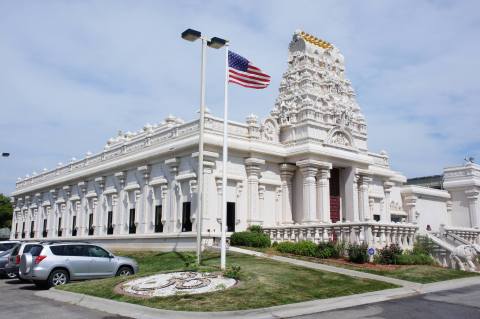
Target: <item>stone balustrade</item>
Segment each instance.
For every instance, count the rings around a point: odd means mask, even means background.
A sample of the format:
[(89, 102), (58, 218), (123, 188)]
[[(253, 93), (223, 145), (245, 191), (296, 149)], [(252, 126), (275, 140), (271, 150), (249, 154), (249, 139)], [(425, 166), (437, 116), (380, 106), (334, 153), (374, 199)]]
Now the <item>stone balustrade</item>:
[(476, 228), (453, 227), (451, 226), (445, 226), (444, 225), (443, 230), (446, 234), (452, 233), (464, 239), (470, 243), (473, 244), (480, 244), (480, 229)]
[(356, 244), (366, 243), (369, 247), (373, 247), (377, 249), (382, 248), (390, 244), (397, 244), (403, 249), (412, 249), (419, 226), (413, 224), (401, 223), (358, 222), (341, 222), (332, 224), (315, 224), (301, 225), (266, 227), (262, 230), (271, 237), (272, 242), (279, 242), (290, 241), (295, 242), (303, 240), (308, 240), (317, 243), (332, 240), (338, 240), (350, 243), (358, 243)]

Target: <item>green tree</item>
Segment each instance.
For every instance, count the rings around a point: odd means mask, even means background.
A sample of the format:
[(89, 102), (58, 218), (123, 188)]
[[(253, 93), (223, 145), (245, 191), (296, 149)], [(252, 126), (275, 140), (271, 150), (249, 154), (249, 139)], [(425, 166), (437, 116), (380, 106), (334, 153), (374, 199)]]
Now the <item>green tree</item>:
[(11, 228), (11, 224), (13, 213), (13, 207), (11, 202), (10, 197), (4, 195), (0, 193), (0, 228), (2, 228), (6, 227)]

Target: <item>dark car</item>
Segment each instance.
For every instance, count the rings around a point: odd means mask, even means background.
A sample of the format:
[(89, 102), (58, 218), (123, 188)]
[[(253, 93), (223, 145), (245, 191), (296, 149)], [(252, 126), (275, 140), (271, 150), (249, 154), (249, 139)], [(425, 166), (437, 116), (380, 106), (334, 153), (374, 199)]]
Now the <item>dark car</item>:
[(9, 260), (9, 256), (10, 256), (13, 250), (13, 248), (10, 249), (5, 251), (1, 253), (0, 254), (0, 277), (7, 278), (15, 278), (16, 276), (16, 274), (12, 272), (7, 272), (5, 268)]

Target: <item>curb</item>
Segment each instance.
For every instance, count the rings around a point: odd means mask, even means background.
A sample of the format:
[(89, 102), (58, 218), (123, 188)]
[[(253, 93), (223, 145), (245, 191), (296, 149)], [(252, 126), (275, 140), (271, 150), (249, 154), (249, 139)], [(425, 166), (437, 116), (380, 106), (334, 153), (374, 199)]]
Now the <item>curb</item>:
[(247, 317), (254, 319), (268, 319), (285, 318), (311, 314), (369, 304), (396, 299), (436, 292), (461, 288), (480, 284), (480, 277), (474, 277), (451, 280), (437, 283), (420, 285), (415, 289), (408, 287), (389, 289), (366, 293), (326, 299), (322, 299), (258, 309), (235, 311), (211, 312), (195, 312), (164, 310), (123, 302), (106, 299), (82, 294), (52, 289), (44, 291), (36, 292), (35, 295), (41, 297), (84, 307), (117, 315), (139, 319), (169, 318), (176, 319), (184, 318), (193, 319), (218, 319), (222, 318), (229, 319), (238, 319)]

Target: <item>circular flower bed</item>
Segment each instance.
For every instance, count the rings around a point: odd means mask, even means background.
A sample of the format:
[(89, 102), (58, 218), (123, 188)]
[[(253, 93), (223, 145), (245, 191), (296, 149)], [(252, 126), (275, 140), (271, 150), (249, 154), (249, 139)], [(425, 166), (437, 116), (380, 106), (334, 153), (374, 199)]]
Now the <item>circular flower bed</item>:
[(196, 294), (216, 291), (229, 288), (236, 284), (236, 280), (224, 277), (220, 274), (191, 272), (173, 272), (154, 275), (128, 281), (117, 286), (116, 291), (124, 294), (142, 297), (150, 297), (169, 296), (177, 294)]

